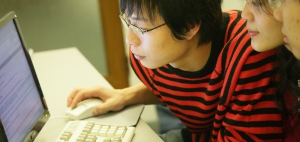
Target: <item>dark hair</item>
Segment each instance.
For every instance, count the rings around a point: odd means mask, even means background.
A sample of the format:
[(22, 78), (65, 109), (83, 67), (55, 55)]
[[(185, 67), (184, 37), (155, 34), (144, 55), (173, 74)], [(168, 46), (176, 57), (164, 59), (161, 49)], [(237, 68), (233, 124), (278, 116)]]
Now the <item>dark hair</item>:
[(221, 6), (222, 0), (120, 0), (120, 7), (121, 13), (125, 13), (131, 16), (135, 11), (137, 15), (138, 14), (146, 14), (149, 18), (152, 23), (156, 22), (155, 21), (154, 15), (157, 14), (161, 15), (165, 22), (167, 26), (171, 29), (172, 33), (177, 39), (182, 40), (192, 25), (193, 26), (199, 24), (200, 28), (199, 32), (200, 38), (198, 44), (205, 44), (210, 42), (214, 36), (221, 24), (222, 16), (222, 11)]
[[(298, 79), (300, 79), (300, 62), (286, 47), (282, 46), (278, 48), (277, 57), (277, 72), (279, 76), (279, 78), (275, 81), (277, 81), (276, 86), (277, 88), (276, 97), (278, 101), (284, 104), (285, 102), (279, 100), (284, 100), (284, 95), (294, 95), (298, 97), (300, 97), (300, 89), (298, 86)], [(292, 110), (287, 110), (284, 106), (280, 105), (279, 104), (280, 108), (283, 112), (284, 117), (286, 117), (290, 113), (296, 109), (299, 109), (300, 104), (297, 99), (293, 101), (297, 102), (293, 106)], [(300, 127), (300, 123), (294, 125), (297, 126), (293, 128), (295, 128)], [(291, 117), (299, 117), (299, 116), (295, 114), (295, 115)], [(288, 89), (287, 93), (286, 89)]]

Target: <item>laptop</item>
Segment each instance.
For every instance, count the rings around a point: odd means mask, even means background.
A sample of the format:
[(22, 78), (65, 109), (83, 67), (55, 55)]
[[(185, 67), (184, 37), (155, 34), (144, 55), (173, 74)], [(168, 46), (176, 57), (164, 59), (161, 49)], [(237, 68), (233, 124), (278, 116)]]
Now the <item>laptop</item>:
[(50, 116), (49, 112), (47, 108), (41, 88), (30, 57), (28, 53), (24, 42), (21, 37), (22, 37), (21, 33), (15, 13), (12, 11), (5, 15), (0, 21), (0, 141), (3, 142), (9, 141), (10, 142), (33, 141), (44, 125)]

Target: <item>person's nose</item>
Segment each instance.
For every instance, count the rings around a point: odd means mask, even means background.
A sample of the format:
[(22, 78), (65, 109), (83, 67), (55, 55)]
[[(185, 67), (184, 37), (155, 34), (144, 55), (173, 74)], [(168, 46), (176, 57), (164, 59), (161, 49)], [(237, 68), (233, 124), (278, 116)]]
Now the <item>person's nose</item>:
[(247, 21), (248, 22), (249, 21), (253, 21), (254, 18), (252, 17), (254, 17), (252, 13), (251, 14), (250, 5), (247, 1), (242, 12), (241, 17)]
[(136, 47), (140, 45), (141, 43), (140, 37), (134, 33), (132, 29), (130, 28), (129, 27), (126, 35), (126, 43), (128, 43), (128, 44), (133, 46)]

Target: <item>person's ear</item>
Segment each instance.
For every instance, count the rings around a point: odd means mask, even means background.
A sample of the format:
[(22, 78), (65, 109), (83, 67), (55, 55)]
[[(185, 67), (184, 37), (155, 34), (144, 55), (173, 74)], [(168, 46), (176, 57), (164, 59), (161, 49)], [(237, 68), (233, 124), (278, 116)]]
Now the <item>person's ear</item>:
[(193, 38), (194, 36), (195, 38), (195, 34), (196, 36), (200, 28), (200, 24), (199, 24), (197, 25), (190, 26), (189, 30), (186, 35), (186, 39), (189, 40)]

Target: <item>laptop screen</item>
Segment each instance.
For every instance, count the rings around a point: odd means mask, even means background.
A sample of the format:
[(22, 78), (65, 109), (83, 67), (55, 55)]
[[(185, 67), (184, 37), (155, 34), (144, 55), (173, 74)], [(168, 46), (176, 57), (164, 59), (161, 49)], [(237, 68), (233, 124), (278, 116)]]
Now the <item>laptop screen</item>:
[(0, 117), (5, 134), (9, 142), (18, 142), (23, 141), (33, 128), (45, 110), (45, 106), (42, 101), (43, 96), (40, 88), (29, 56), (26, 52), (17, 24), (14, 17), (8, 20), (5, 20), (10, 16), (6, 16), (0, 20)]

